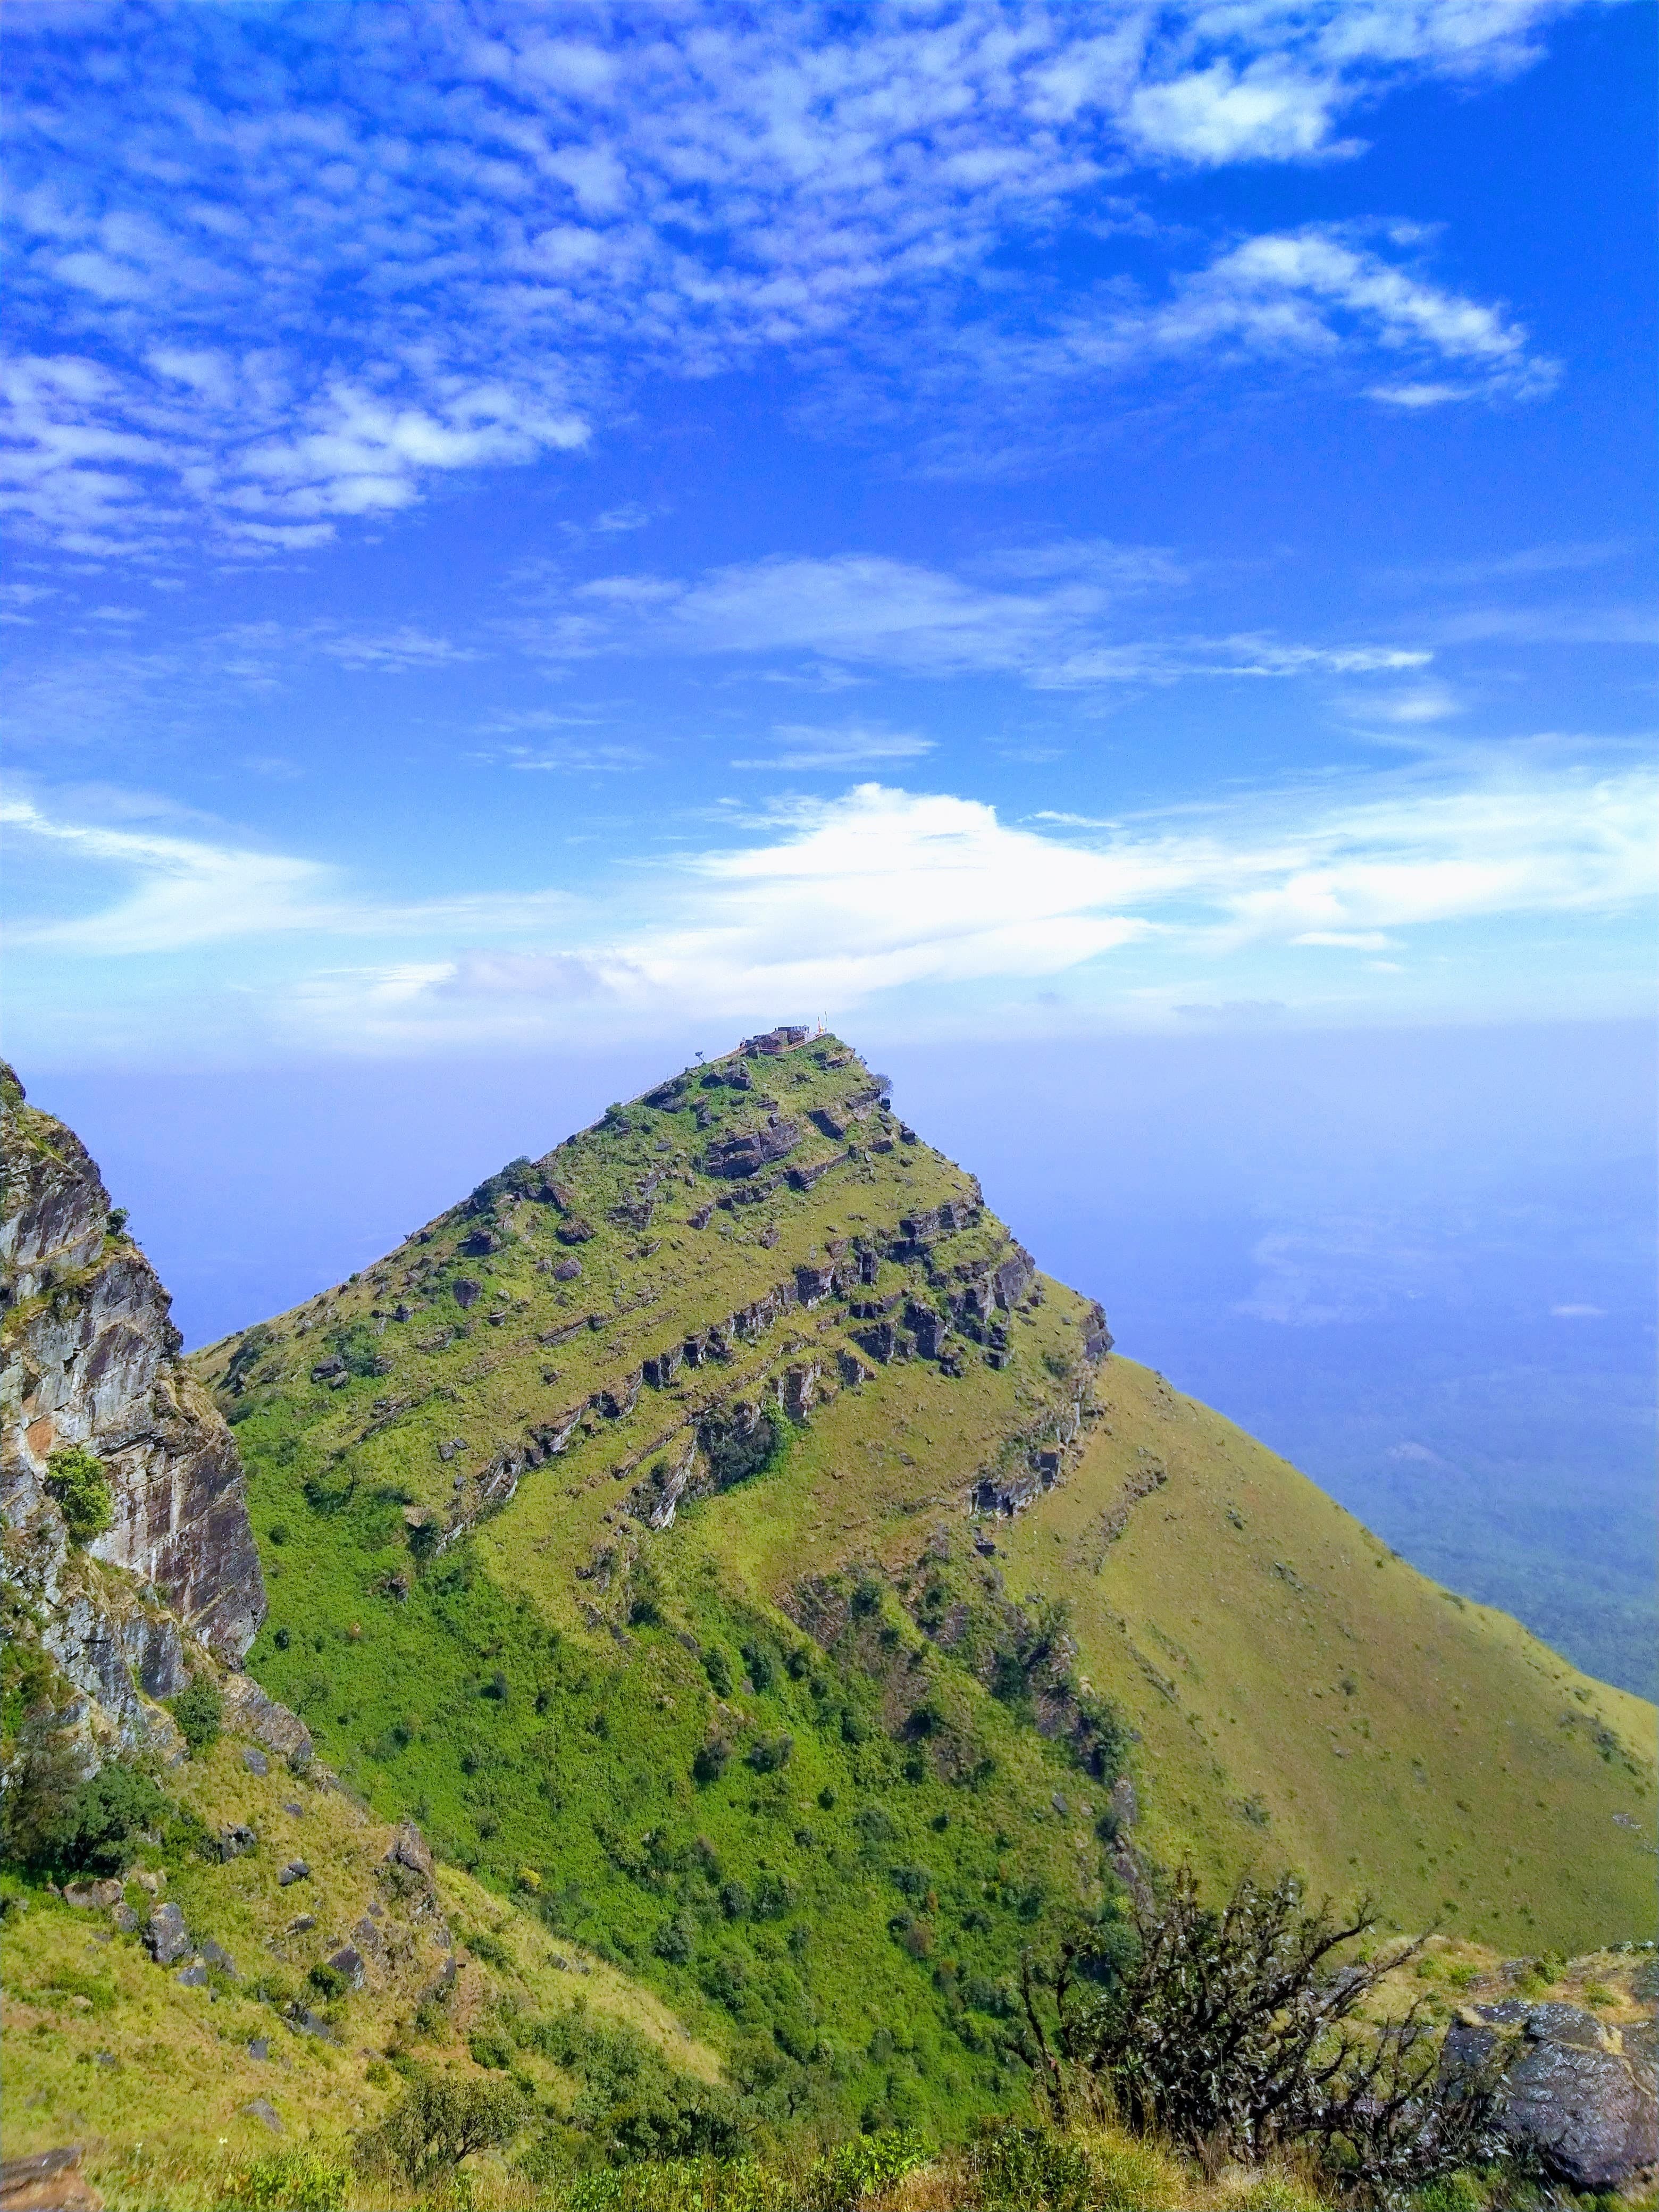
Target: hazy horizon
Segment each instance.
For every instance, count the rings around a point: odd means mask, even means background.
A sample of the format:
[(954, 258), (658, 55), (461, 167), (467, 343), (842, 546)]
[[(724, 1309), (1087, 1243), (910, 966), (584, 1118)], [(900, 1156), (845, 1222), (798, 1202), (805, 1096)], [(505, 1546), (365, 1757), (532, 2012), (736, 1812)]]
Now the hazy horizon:
[[(1437, 1579), (1514, 1613), (1591, 1672), (1654, 1692), (1653, 1369), (1654, 1034), (1643, 1024), (1589, 1024), (925, 1047), (851, 1035), (880, 1060), (921, 1133), (980, 1176), (989, 1199), (1050, 1273), (1103, 1299), (1121, 1349), (1264, 1437)], [(32, 1096), (77, 1126), (175, 1298), (175, 1316), (192, 1346), (268, 1316), (365, 1265), (518, 1152), (536, 1154), (691, 1056), (640, 1049), (625, 1058), (503, 1059), (156, 1075), (58, 1072), (30, 1082)]]

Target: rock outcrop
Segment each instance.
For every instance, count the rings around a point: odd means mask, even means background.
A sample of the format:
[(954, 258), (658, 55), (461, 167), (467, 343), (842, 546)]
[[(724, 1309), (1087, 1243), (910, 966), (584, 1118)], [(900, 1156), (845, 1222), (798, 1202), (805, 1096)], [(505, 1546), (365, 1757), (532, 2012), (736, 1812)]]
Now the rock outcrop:
[(110, 1750), (177, 1752), (178, 1735), (155, 1703), (185, 1686), (192, 1642), (205, 1645), (219, 1662), (234, 1664), (251, 1644), (265, 1610), (264, 1588), (247, 1515), (244, 1475), (234, 1437), (212, 1401), (178, 1357), (181, 1340), (169, 1317), (169, 1299), (146, 1257), (125, 1235), (94, 1163), (70, 1129), (29, 1106), (13, 1072), (0, 1066), (0, 1585), (76, 1696), (51, 1716), (52, 1730), (78, 1739), (90, 1760)]
[(1481, 2065), (1499, 2051), (1506, 2055), (1500, 2124), (1515, 2148), (1536, 2159), (1551, 2179), (1581, 2192), (1621, 2190), (1659, 2167), (1659, 2108), (1656, 2107), (1655, 2036), (1651, 2021), (1616, 2027), (1571, 2003), (1510, 2000), (1467, 2007), (1448, 2033), (1443, 2063), (1449, 2069)]
[(10, 1528), (26, 1528), (44, 1516), (62, 1518), (49, 1486), (54, 1454), (78, 1445), (100, 1463), (109, 1485), (112, 1524), (88, 1545), (93, 1558), (125, 1569), (221, 1656), (239, 1657), (250, 1645), (266, 1610), (264, 1585), (246, 1510), (245, 1480), (234, 1438), (216, 1407), (178, 1357), (182, 1340), (169, 1318), (170, 1301), (145, 1255), (125, 1237), (94, 1164), (69, 1128), (27, 1105), (21, 1083), (0, 1068), (0, 1164), (5, 1180), (0, 1206), (0, 1507)]

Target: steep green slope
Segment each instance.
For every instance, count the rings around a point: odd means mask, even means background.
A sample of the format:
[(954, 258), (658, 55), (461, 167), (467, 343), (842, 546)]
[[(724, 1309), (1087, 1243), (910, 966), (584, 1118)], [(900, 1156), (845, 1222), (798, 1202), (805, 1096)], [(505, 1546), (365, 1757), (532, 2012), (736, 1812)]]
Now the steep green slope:
[(498, 1885), (534, 1888), (544, 1917), (656, 1982), (762, 2107), (951, 2123), (1009, 2093), (995, 2039), (1019, 1952), (1062, 1906), (1111, 1911), (1110, 1840), (1139, 1793), (1146, 1847), (1223, 1872), (1245, 1856), (1297, 1862), (1332, 1887), (1370, 1881), (1396, 1919), (1418, 1924), (1448, 1898), (1488, 1941), (1538, 1948), (1641, 1933), (1651, 1784), (1645, 1708), (1585, 1682), (1517, 1629), (1437, 1595), (1279, 1462), (1107, 1352), (1099, 1309), (1038, 1276), (963, 1172), (893, 1120), (869, 1071), (835, 1039), (775, 1040), (661, 1086), (535, 1163), (517, 1162), (362, 1277), (199, 1358), (241, 1442), (272, 1609), (248, 1664), (381, 1812), (413, 1812), (444, 1854)]
[[(1224, 1875), (1245, 1859), (1301, 1865), (1321, 1888), (1370, 1890), (1399, 1926), (1445, 1928), (1511, 1951), (1575, 1950), (1651, 1931), (1654, 1709), (1627, 1692), (1586, 1678), (1506, 1615), (1455, 1597), (1417, 1573), (1293, 1468), (1210, 1409), (1181, 1397), (1148, 1370), (1116, 1360), (1102, 1382), (1103, 1418), (1073, 1480), (1006, 1537), (1011, 1585), (1066, 1591), (1085, 1671), (1121, 1705), (1139, 1733), (1148, 1846), (1161, 1858), (1186, 1853)], [(1146, 1492), (1115, 1534), (1120, 1515), (1136, 1489)]]
[[(102, 1908), (70, 1903), (9, 1872), (3, 1880), (8, 2157), (75, 2140), (86, 2147), (89, 2179), (118, 2204), (203, 2203), (203, 2181), (298, 2139), (337, 2160), (349, 2157), (350, 2131), (377, 2118), (402, 2087), (384, 2052), (488, 2080), (468, 2049), (517, 2017), (559, 2016), (577, 2002), (600, 2029), (634, 2037), (659, 2065), (696, 2081), (714, 2078), (719, 2061), (647, 1992), (568, 1944), (556, 1944), (535, 1917), (495, 1896), (453, 1865), (425, 1873), (390, 1856), (399, 1837), (314, 1771), (296, 1777), (274, 1760), (263, 1775), (247, 1771), (245, 1744), (228, 1738), (166, 1778), (179, 1802), (216, 1836), (234, 1822), (259, 1840), (223, 1864), (188, 1846), (145, 1846), (125, 1885), (125, 1930)], [(155, 1894), (179, 1908), (191, 1939), (171, 1969), (153, 1962), (141, 1936)], [(528, 2046), (513, 2062), (553, 2110), (571, 2108), (581, 2085)], [(348, 1942), (362, 1946), (362, 1987), (328, 1993), (312, 1975)], [(284, 1887), (280, 1870), (302, 1855), (308, 1875)], [(204, 1942), (218, 1947), (209, 1972), (187, 1963)], [(303, 2033), (287, 2016), (297, 2002), (307, 2008)]]

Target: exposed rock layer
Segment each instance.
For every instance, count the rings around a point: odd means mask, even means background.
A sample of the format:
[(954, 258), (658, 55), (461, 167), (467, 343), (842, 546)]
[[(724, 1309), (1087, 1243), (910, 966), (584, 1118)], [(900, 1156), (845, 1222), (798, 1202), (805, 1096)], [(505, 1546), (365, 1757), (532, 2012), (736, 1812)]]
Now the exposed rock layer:
[[(247, 1515), (244, 1475), (233, 1436), (209, 1396), (178, 1357), (181, 1340), (169, 1317), (169, 1299), (146, 1257), (125, 1235), (94, 1164), (67, 1127), (29, 1106), (12, 1070), (0, 1069), (0, 1507), (5, 1520), (3, 1580), (40, 1623), (40, 1641), (90, 1710), (68, 1717), (125, 1750), (166, 1746), (172, 1725), (145, 1702), (175, 1694), (186, 1680), (186, 1639), (201, 1638), (221, 1661), (234, 1662), (249, 1646), (265, 1611), (264, 1589)], [(52, 1485), (56, 1455), (77, 1446), (98, 1460), (108, 1485), (112, 1525), (82, 1548), (73, 1543)]]

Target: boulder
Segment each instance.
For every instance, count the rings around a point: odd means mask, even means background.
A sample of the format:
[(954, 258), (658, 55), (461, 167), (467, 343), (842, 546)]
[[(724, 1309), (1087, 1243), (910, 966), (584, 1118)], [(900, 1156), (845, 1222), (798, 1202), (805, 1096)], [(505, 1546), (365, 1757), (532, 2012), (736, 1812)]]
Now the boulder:
[(456, 1303), (464, 1309), (469, 1309), (482, 1295), (482, 1285), (472, 1279), (462, 1277), (455, 1279), (451, 1286)]
[(283, 2124), (271, 2105), (264, 2098), (255, 2098), (240, 2108), (244, 2114), (258, 2121), (276, 2135), (283, 2132)]
[(404, 1822), (395, 1831), (392, 1842), (383, 1856), (386, 1862), (398, 1864), (419, 1875), (429, 1883), (434, 1879), (434, 1866), (432, 1854), (419, 1828), (410, 1822)]
[(242, 1759), (245, 1768), (256, 1776), (263, 1778), (268, 1775), (270, 1771), (269, 1761), (264, 1753), (256, 1748), (250, 1747), (243, 1749)]
[(219, 1848), (222, 1862), (228, 1862), (251, 1852), (256, 1848), (258, 1840), (255, 1831), (245, 1824), (233, 1823), (222, 1829), (219, 1837)]
[(124, 1896), (124, 1883), (118, 1879), (112, 1877), (66, 1886), (62, 1893), (64, 1903), (79, 1909), (106, 1910), (121, 1903)]
[(153, 1960), (160, 1966), (172, 1966), (192, 1948), (183, 1914), (177, 1903), (167, 1902), (153, 1908), (144, 1932), (144, 1941)]
[(918, 1355), (926, 1359), (939, 1359), (943, 1356), (945, 1341), (949, 1334), (949, 1324), (933, 1308), (912, 1303), (906, 1308), (906, 1326), (914, 1332)]
[(572, 1255), (562, 1259), (551, 1270), (553, 1279), (561, 1282), (569, 1282), (579, 1279), (582, 1273), (581, 1262)]
[(872, 1358), (884, 1364), (890, 1363), (897, 1355), (900, 1346), (898, 1333), (890, 1321), (884, 1320), (855, 1333), (855, 1340)]
[(80, 2171), (83, 2151), (78, 2145), (46, 2150), (0, 2163), (0, 2212), (100, 2212), (105, 2200), (89, 2187)]
[(1601, 2021), (1583, 2008), (1563, 2002), (1536, 2003), (1515, 1999), (1465, 2008), (1446, 2036), (1442, 2063), (1449, 2070), (1483, 2064), (1500, 2048), (1508, 2052), (1499, 2123), (1517, 2151), (1534, 2156), (1552, 2179), (1581, 2193), (1619, 2190), (1659, 2165), (1659, 2114), (1656, 2108), (1654, 2028), (1650, 2021), (1621, 2027)]
[(583, 1217), (573, 1213), (562, 1219), (557, 1227), (556, 1233), (560, 1241), (568, 1245), (574, 1245), (592, 1239), (597, 1233), (595, 1228)]
[(205, 1964), (233, 1978), (237, 1978), (236, 1966), (231, 1956), (212, 1938), (204, 1938), (199, 1946), (200, 1954)]
[(669, 1346), (644, 1361), (643, 1370), (645, 1380), (656, 1389), (667, 1388), (679, 1370), (684, 1355), (684, 1344), (676, 1344)]
[(288, 1887), (310, 1877), (311, 1870), (308, 1863), (301, 1859), (295, 1859), (284, 1866), (279, 1872), (278, 1878), (279, 1887)]
[(346, 1943), (328, 1956), (327, 1966), (343, 1977), (350, 1989), (356, 1991), (363, 1987), (366, 1976), (366, 1963), (362, 1953), (353, 1945)]
[(305, 1765), (313, 1755), (313, 1741), (303, 1722), (288, 1708), (270, 1698), (248, 1675), (233, 1673), (226, 1676), (222, 1685), (225, 1727), (236, 1733), (252, 1738), (267, 1751), (275, 1753), (296, 1768)]

